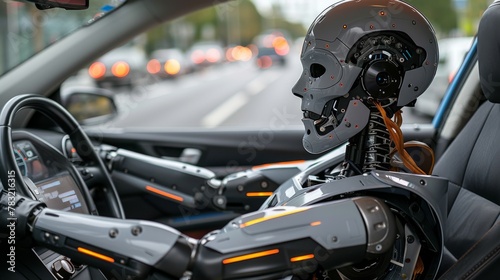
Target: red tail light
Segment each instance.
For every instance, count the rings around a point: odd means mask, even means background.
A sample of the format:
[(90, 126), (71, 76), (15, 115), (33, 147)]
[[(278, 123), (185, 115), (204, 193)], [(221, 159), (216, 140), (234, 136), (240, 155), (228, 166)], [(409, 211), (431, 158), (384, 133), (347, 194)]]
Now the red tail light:
[(106, 66), (101, 62), (95, 62), (91, 64), (88, 70), (89, 75), (93, 78), (96, 79), (102, 78), (105, 74), (106, 72)]

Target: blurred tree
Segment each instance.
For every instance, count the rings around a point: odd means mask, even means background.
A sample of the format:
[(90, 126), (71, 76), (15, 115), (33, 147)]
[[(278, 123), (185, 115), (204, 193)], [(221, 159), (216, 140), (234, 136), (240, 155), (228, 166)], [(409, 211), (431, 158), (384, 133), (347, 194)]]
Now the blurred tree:
[(472, 36), (476, 34), (479, 21), (482, 15), (492, 0), (469, 0), (467, 4), (466, 10), (464, 11), (464, 15), (460, 23), (461, 30), (467, 35)]
[(264, 19), (264, 25), (266, 29), (271, 29), (286, 30), (288, 34), (294, 38), (301, 37), (305, 35), (307, 30), (302, 23), (298, 23), (288, 21), (285, 17), (282, 10), (282, 6), (276, 4), (272, 6), (272, 11), (270, 15)]
[[(216, 8), (210, 7), (211, 8), (204, 9), (188, 15), (183, 19), (190, 23), (194, 26), (194, 40), (198, 41), (202, 39), (203, 31), (204, 28), (208, 28), (205, 26), (211, 26), (214, 28), (218, 26), (218, 18)], [(215, 37), (218, 37), (219, 33), (220, 32), (216, 32)], [(212, 38), (212, 40), (216, 40), (216, 38)]]
[(257, 10), (254, 4), (250, 0), (245, 0), (240, 3), (239, 8), (240, 37), (241, 41), (236, 43), (243, 45), (247, 45), (251, 43), (254, 37), (259, 34), (262, 30), (262, 17)]
[(457, 29), (458, 25), (458, 17), (453, 5), (452, 0), (407, 0), (407, 2), (415, 7), (426, 16), (433, 25), (437, 32), (446, 36)]
[[(247, 45), (252, 43), (254, 37), (259, 34), (265, 29), (269, 29), (273, 28), (286, 30), (294, 37), (305, 35), (305, 28), (299, 23), (292, 23), (286, 20), (279, 8), (267, 19), (262, 17), (252, 1), (248, 0), (242, 0), (240, 1), (234, 1), (207, 8), (188, 15), (173, 22), (166, 23), (150, 30), (147, 34), (147, 42), (146, 49), (148, 53), (156, 49), (175, 47), (186, 50), (192, 43), (203, 40), (211, 40), (220, 42), (224, 45), (230, 45), (234, 44)], [(181, 26), (187, 32), (178, 32)]]
[(146, 37), (147, 35), (146, 52), (150, 53), (156, 49), (160, 49), (169, 47), (168, 44), (165, 39), (165, 30), (167, 26), (168, 25), (164, 24), (151, 29), (147, 32)]
[[(262, 31), (261, 23), (263, 19), (252, 2), (248, 0), (243, 0), (218, 5), (214, 7), (210, 7), (190, 14), (176, 21), (163, 24), (149, 31), (147, 37), (147, 51), (150, 52), (154, 49), (172, 47), (177, 47), (185, 50), (190, 45), (195, 42), (208, 40), (220, 42), (225, 45), (234, 44), (249, 44), (256, 35)], [(189, 32), (178, 32), (180, 27)]]

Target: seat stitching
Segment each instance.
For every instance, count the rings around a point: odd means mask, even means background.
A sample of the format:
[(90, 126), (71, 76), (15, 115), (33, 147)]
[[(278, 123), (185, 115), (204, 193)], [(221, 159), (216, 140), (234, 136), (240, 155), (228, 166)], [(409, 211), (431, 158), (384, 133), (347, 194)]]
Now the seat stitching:
[[(492, 249), (486, 256), (479, 261), (460, 278), (461, 279), (466, 279), (481, 268), (485, 263), (491, 259), (500, 252), (500, 245), (498, 245)], [(493, 229), (496, 226), (500, 225), (500, 222), (497, 222), (473, 245), (467, 252), (462, 255), (459, 260), (444, 273), (442, 277), (445, 279), (446, 274), (460, 263), (461, 260), (468, 256), (478, 245)]]

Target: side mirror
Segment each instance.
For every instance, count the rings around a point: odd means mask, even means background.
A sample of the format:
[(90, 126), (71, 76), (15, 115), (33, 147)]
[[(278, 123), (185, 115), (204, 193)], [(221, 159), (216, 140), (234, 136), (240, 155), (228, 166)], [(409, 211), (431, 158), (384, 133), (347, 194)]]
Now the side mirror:
[(68, 10), (83, 10), (88, 9), (89, 5), (89, 0), (27, 0), (34, 3), (35, 3), (36, 7), (41, 10), (55, 8), (62, 8)]
[(100, 88), (84, 87), (70, 87), (61, 92), (61, 98), (62, 104), (75, 118), (80, 124), (89, 125), (103, 123), (112, 119), (117, 115), (117, 108), (114, 101), (112, 91)]

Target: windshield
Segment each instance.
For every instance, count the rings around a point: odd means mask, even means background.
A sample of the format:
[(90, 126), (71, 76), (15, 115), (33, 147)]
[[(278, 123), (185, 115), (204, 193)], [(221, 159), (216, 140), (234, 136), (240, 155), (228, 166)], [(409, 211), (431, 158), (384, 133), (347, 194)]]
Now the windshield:
[[(300, 99), (293, 96), (291, 90), (301, 73), (300, 51), (307, 29), (316, 16), (337, 0), (239, 0), (220, 4), (220, 1), (210, 1), (214, 6), (157, 25), (98, 59), (89, 62), (62, 85), (62, 89), (74, 86), (94, 87), (108, 90), (113, 98), (118, 112), (112, 120), (101, 125), (114, 128), (148, 128), (153, 129), (184, 128), (230, 128), (275, 129), (302, 128), (300, 104)], [(5, 1), (0, 4), (0, 42), (0, 74), (4, 73), (71, 32), (85, 25), (90, 24), (122, 4), (125, 0), (90, 0), (90, 9), (82, 11), (69, 11), (58, 9), (38, 11), (32, 3)], [(409, 124), (420, 123), (431, 123), (448, 86), (470, 46), (481, 15), (491, 1), (430, 1), (408, 0), (427, 17), (434, 27), (440, 44), (440, 61), (437, 74), (430, 87), (421, 95), (413, 108), (404, 108), (404, 122)]]
[(90, 4), (89, 9), (80, 11), (57, 9), (39, 10), (33, 3), (5, 0), (0, 3), (0, 76), (42, 50), (51, 44), (74, 31), (80, 27), (91, 23), (120, 6), (125, 0), (90, 0)]

